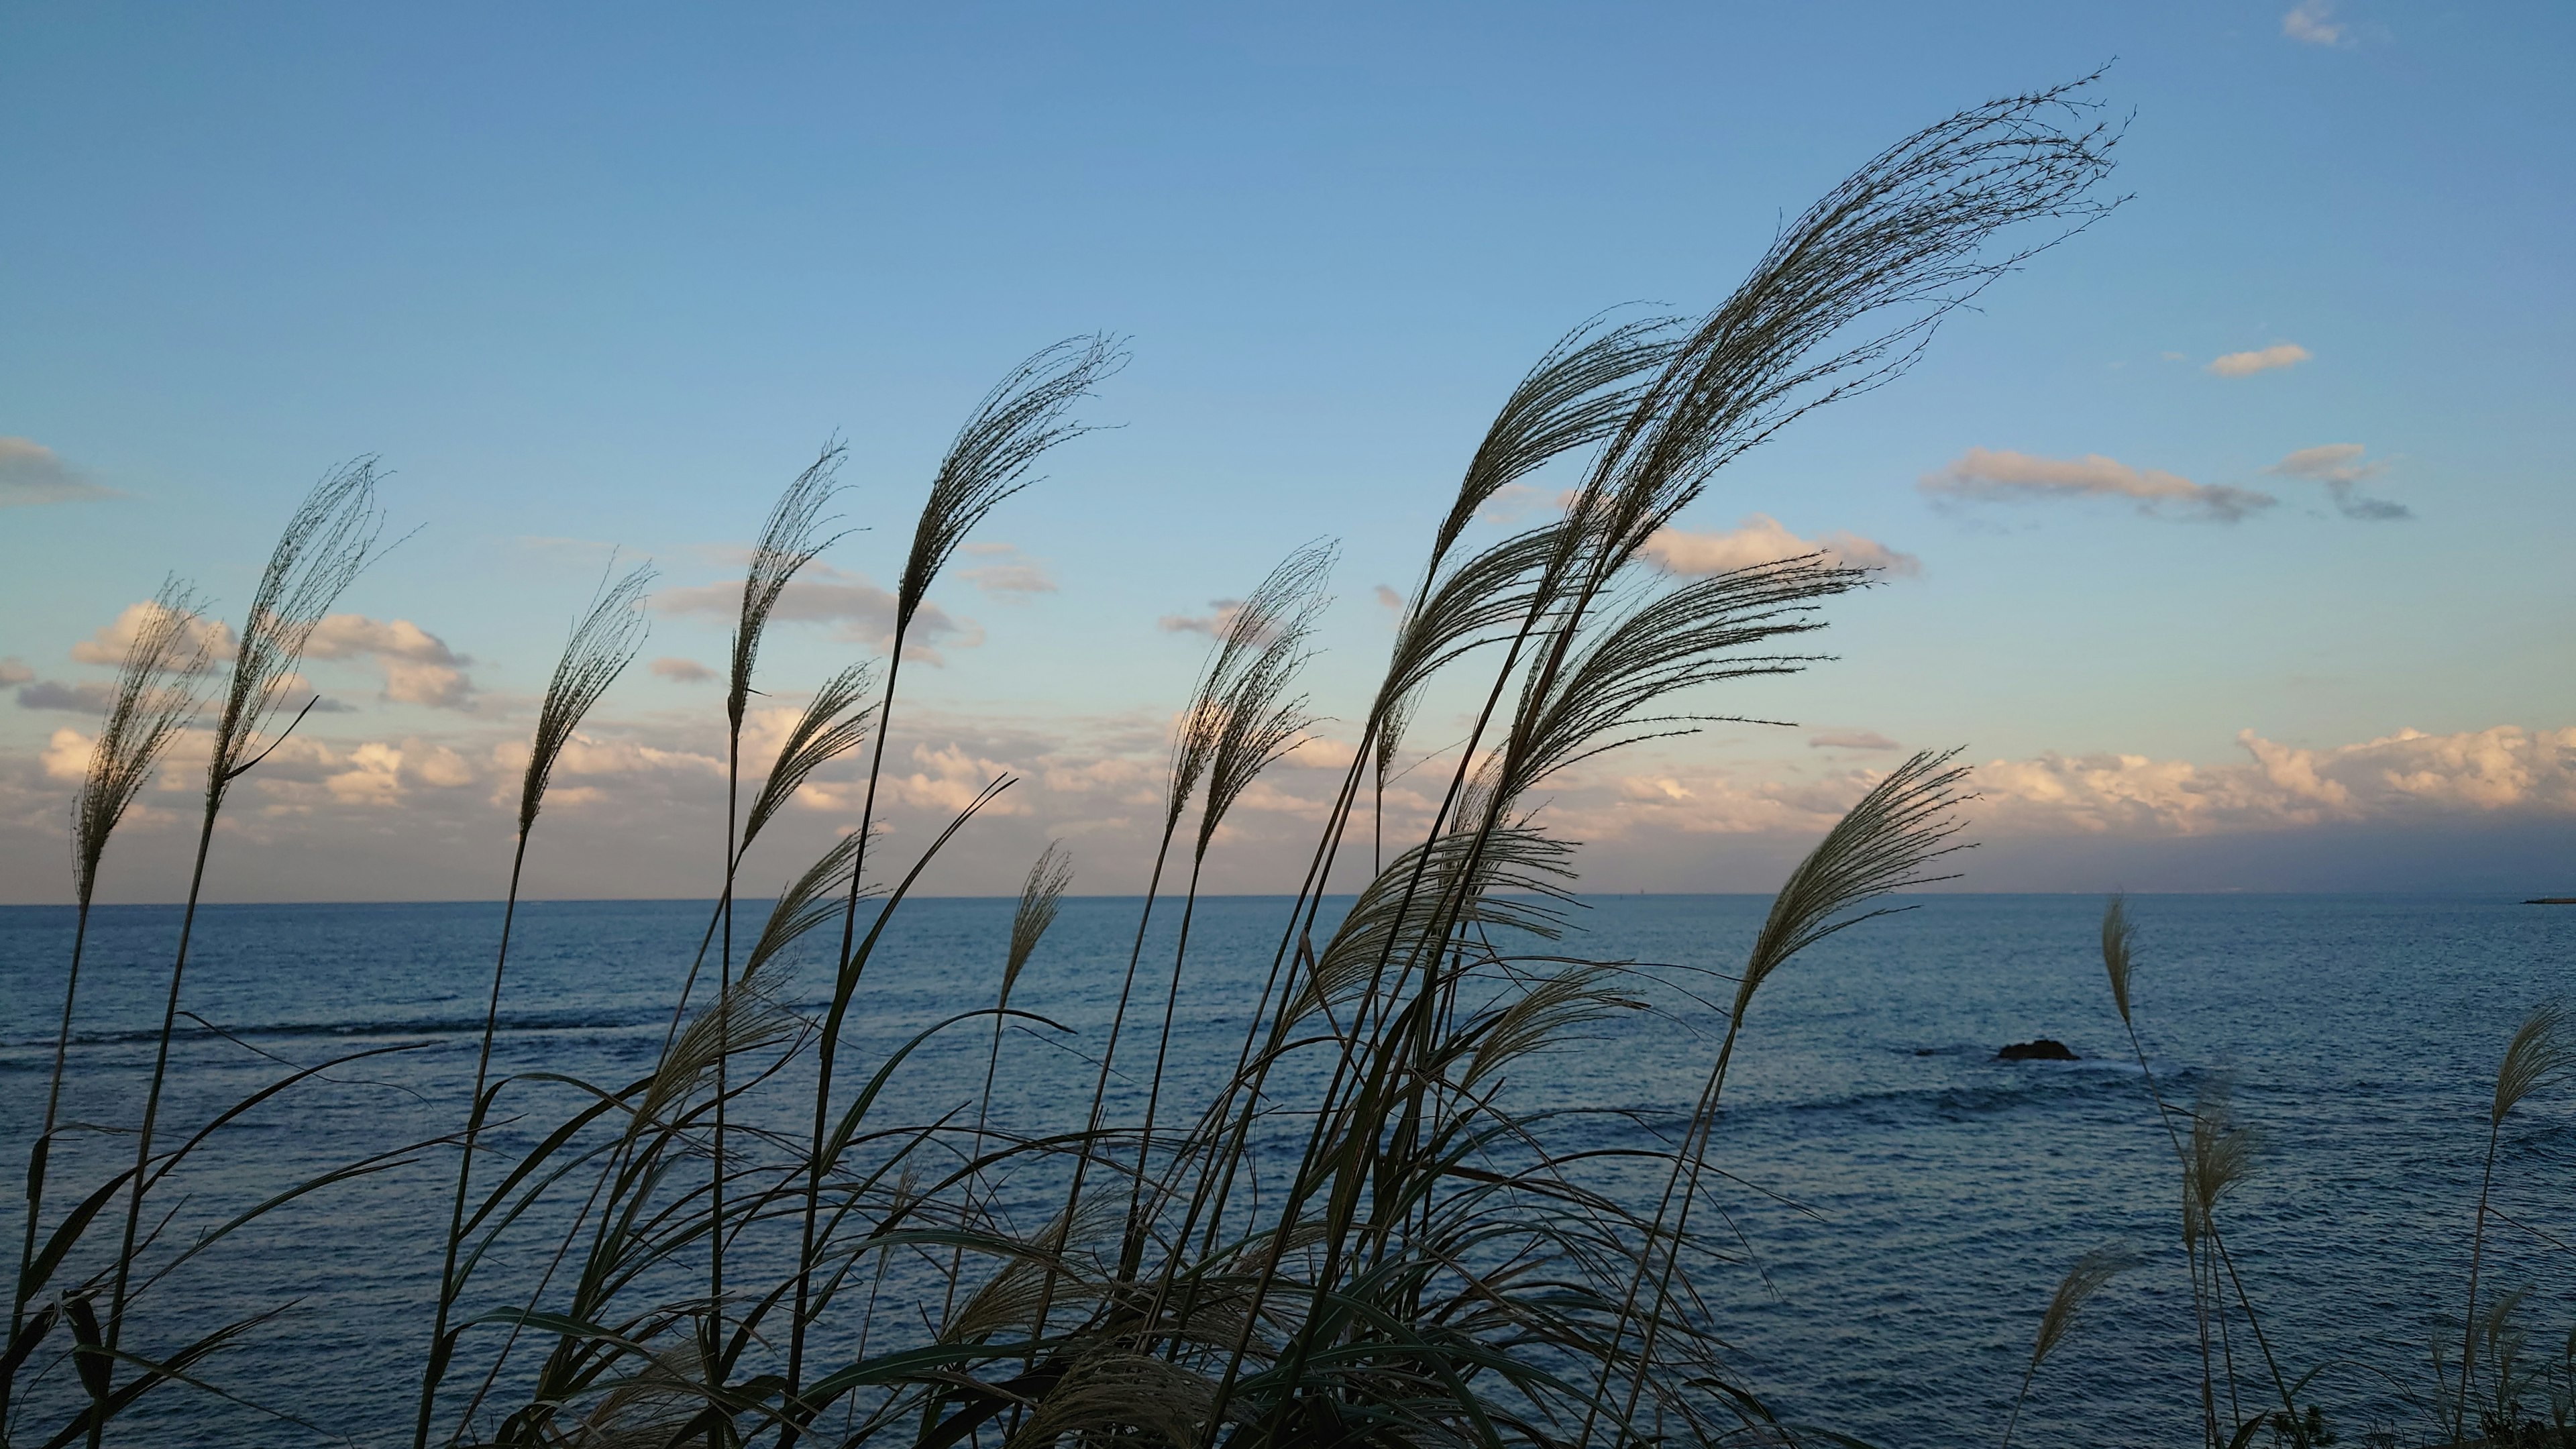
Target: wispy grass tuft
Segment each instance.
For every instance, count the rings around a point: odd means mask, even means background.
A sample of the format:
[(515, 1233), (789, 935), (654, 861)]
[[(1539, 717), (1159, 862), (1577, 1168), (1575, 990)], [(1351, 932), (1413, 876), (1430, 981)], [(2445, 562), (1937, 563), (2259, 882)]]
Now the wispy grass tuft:
[(2043, 1314), (2002, 1441), (2003, 1449), (2008, 1449), (2032, 1379), (2038, 1369), (2073, 1328), (2079, 1310), (2114, 1277), (2139, 1263), (2137, 1255), (2123, 1247), (2104, 1247), (2087, 1252), (2072, 1265), (2056, 1287)]

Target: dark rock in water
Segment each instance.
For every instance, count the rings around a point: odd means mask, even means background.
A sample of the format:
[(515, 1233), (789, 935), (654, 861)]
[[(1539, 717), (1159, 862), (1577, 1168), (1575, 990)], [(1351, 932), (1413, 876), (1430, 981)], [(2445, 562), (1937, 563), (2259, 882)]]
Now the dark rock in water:
[(2081, 1059), (2064, 1042), (2048, 1038), (2040, 1038), (2032, 1041), (2007, 1045), (1997, 1052), (1995, 1060), (2017, 1061), (2028, 1060), (2073, 1061)]
[(2576, 897), (2544, 897), (2524, 900), (2523, 904), (2542, 905), (2576, 905)]

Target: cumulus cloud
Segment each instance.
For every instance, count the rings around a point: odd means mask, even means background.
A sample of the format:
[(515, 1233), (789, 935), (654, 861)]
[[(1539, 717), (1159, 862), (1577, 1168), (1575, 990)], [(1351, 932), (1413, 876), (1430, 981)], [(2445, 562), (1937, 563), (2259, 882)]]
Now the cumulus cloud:
[(2139, 468), (2096, 454), (2076, 459), (2055, 459), (2006, 450), (1972, 447), (1941, 470), (1922, 476), (1919, 488), (1937, 502), (1999, 502), (2092, 497), (2130, 500), (2142, 514), (2179, 516), (2232, 523), (2279, 502), (2272, 494), (2224, 485), (2203, 485), (2167, 471)]
[(25, 437), (0, 436), (0, 507), (34, 505), (113, 496), (113, 491), (93, 482), (64, 461), (52, 450)]
[(78, 782), (84, 780), (94, 745), (92, 738), (74, 729), (60, 728), (52, 732), (40, 757), (42, 771), (49, 780)]
[(2304, 347), (2286, 342), (2259, 349), (2230, 353), (2215, 358), (2204, 367), (2206, 371), (2221, 377), (2241, 377), (2292, 366), (2311, 359), (2313, 355)]
[(1667, 526), (1649, 537), (1640, 551), (1667, 572), (1690, 576), (1705, 576), (1821, 552), (1829, 562), (1847, 567), (1877, 569), (1899, 576), (1920, 575), (1920, 558), (1848, 532), (1833, 532), (1810, 539), (1796, 535), (1768, 515), (1757, 513), (1745, 517), (1734, 530), (1699, 534)]
[(1893, 751), (1902, 748), (1898, 743), (1875, 731), (1865, 730), (1836, 730), (1819, 733), (1810, 737), (1808, 741), (1810, 749), (1825, 749), (1876, 752)]
[(460, 711), (471, 707), (474, 685), (461, 666), (472, 662), (468, 656), (457, 654), (442, 640), (407, 620), (378, 620), (356, 614), (337, 614), (324, 617), (307, 646), (307, 657), (330, 660), (373, 657), (385, 670), (384, 698), (392, 701)]
[(2559, 816), (2576, 814), (2576, 729), (2549, 731), (2508, 726), (2444, 736), (2408, 730), (2370, 741), (2324, 748), (2286, 746), (2245, 730), (2237, 737), (2245, 762), (2207, 766), (2135, 755), (2044, 756), (2026, 761), (1996, 761), (1977, 769), (1976, 779), (1995, 823), (2024, 831), (2177, 835), (2357, 822), (2401, 822), (2520, 813)]
[(650, 662), (649, 671), (653, 675), (683, 683), (701, 683), (714, 680), (717, 676), (714, 670), (693, 660), (672, 656), (661, 656)]
[(12, 686), (26, 683), (35, 677), (34, 669), (23, 661), (14, 657), (0, 658), (0, 687)]
[(1058, 585), (1041, 563), (1014, 545), (1003, 543), (968, 543), (962, 548), (965, 553), (988, 561), (958, 570), (959, 576), (973, 583), (989, 597), (1005, 600), (1024, 600), (1033, 594), (1057, 592)]
[[(73, 645), (69, 656), (75, 662), (113, 667), (121, 666), (132, 643), (145, 625), (159, 619), (164, 606), (155, 600), (140, 600), (123, 608), (115, 621)], [(210, 669), (222, 666), (235, 651), (233, 631), (219, 620), (200, 619), (190, 626), (182, 651), (197, 650), (203, 667)]]
[[(838, 638), (890, 648), (897, 598), (864, 577), (816, 563), (808, 565), (784, 590), (771, 616), (774, 621), (836, 624)], [(943, 648), (974, 648), (985, 640), (980, 625), (948, 615), (938, 604), (925, 601), (915, 613), (906, 642), (907, 660), (944, 666)], [(729, 620), (739, 617), (743, 591), (738, 581), (666, 589), (653, 596), (654, 607), (668, 614), (701, 614)]]
[(2367, 521), (2394, 521), (2412, 518), (2410, 509), (2392, 501), (2363, 496), (2358, 490), (2360, 482), (2385, 472), (2385, 463), (2364, 460), (2364, 444), (2326, 444), (2295, 451), (2266, 469), (2266, 473), (2323, 482), (2335, 507), (2346, 517)]
[(2347, 43), (2348, 26), (2332, 19), (2333, 7), (2329, 0), (2303, 0), (2283, 15), (2280, 32), (2286, 37), (2300, 43), (2332, 47)]

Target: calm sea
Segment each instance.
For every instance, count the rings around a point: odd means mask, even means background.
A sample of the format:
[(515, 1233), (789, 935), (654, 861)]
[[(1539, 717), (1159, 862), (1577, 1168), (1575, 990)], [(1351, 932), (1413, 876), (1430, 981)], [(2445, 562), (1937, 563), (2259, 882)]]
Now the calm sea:
[[(2084, 1249), (2125, 1241), (2145, 1262), (2108, 1289), (2033, 1386), (2023, 1441), (2191, 1445), (2196, 1364), (2173, 1165), (2101, 980), (2095, 898), (1942, 895), (1829, 940), (1777, 976), (1755, 1003), (1714, 1152), (1732, 1252), (1699, 1280), (1726, 1326), (1736, 1375), (1784, 1414), (1894, 1447), (1990, 1444), (1999, 1432), (2050, 1287)], [(2183, 1098), (2223, 1074), (2263, 1151), (2222, 1218), (2276, 1354), (2351, 1444), (2378, 1430), (2414, 1442), (2402, 1395), (2427, 1391), (2432, 1341), (2456, 1332), (2492, 1073), (2506, 1037), (2535, 1002), (2576, 995), (2576, 911), (2476, 898), (2139, 897), (2136, 1008), (2157, 1073)], [(412, 1047), (336, 1070), (229, 1128), (170, 1198), (173, 1245), (304, 1174), (450, 1130), (460, 1119), (500, 909), (490, 904), (214, 907), (202, 913), (166, 1122), (184, 1127), (280, 1071), (365, 1047)], [(147, 1351), (228, 1310), (294, 1303), (204, 1374), (214, 1385), (329, 1428), (330, 1439), (208, 1396), (173, 1391), (116, 1437), (133, 1444), (405, 1443), (450, 1160), (433, 1156), (308, 1198), (152, 1287), (136, 1319)], [(502, 1067), (622, 1081), (651, 1060), (708, 908), (690, 901), (526, 905), (503, 1014)], [(1520, 1071), (1515, 1103), (1629, 1109), (1635, 1141), (1686, 1108), (1708, 1066), (1714, 1017), (1677, 988), (1738, 963), (1767, 902), (1751, 897), (1594, 898), (1577, 915), (1581, 953), (1663, 964), (1657, 1011), (1632, 1013)], [(1136, 902), (1071, 900), (1014, 1001), (1073, 1030), (1013, 1032), (996, 1116), (1014, 1128), (1071, 1127), (1126, 956)], [(2500, 1160), (2488, 1282), (2523, 1286), (2534, 1345), (2555, 1350), (2575, 1325), (2576, 1233), (2576, 1090), (2561, 1088), (2507, 1123)], [(68, 1117), (112, 1130), (135, 1119), (179, 914), (168, 907), (116, 907), (98, 913), (74, 1041)], [(862, 993), (862, 1061), (949, 1013), (989, 1004), (1012, 908), (1008, 901), (930, 900), (909, 905)], [(72, 922), (68, 909), (0, 907), (0, 1145), (13, 1183), (38, 1117)], [(1181, 1098), (1232, 1058), (1286, 903), (1239, 897), (1201, 903), (1175, 1048)], [(896, 1079), (897, 1105), (945, 1112), (980, 1082), (988, 1036), (952, 1031)], [(90, 1134), (58, 1153), (57, 1184), (95, 1178), (124, 1139)], [(2077, 1063), (1997, 1063), (1997, 1046), (2045, 1034), (2073, 1045)], [(530, 1087), (506, 1147), (561, 1103)], [(13, 1191), (0, 1216), (14, 1254), (24, 1204)]]

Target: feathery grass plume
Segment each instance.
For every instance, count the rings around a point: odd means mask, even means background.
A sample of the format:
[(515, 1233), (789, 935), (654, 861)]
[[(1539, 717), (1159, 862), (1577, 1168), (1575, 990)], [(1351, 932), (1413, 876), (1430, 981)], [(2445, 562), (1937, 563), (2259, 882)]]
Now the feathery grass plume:
[(1468, 1063), (1457, 1079), (1463, 1093), (1516, 1060), (1542, 1048), (1559, 1043), (1572, 1028), (1643, 1007), (1643, 1003), (1610, 989), (1604, 984), (1615, 976), (1610, 966), (1584, 962), (1543, 977), (1497, 1011), (1469, 1025), (1459, 1038)]
[(2187, 1240), (2198, 1241), (2210, 1232), (2218, 1202), (2251, 1175), (2261, 1140), (2257, 1132), (2235, 1122), (2231, 1085), (2224, 1076), (2213, 1075), (2202, 1085), (2193, 1102), (2189, 1157), (2185, 1168), (2186, 1194), (2183, 1230)]
[(101, 732), (93, 745), (72, 818), (76, 901), (85, 907), (93, 897), (98, 868), (109, 839), (161, 755), (202, 709), (202, 693), (193, 680), (205, 667), (210, 649), (220, 636), (220, 626), (208, 626), (193, 588), (177, 578), (166, 579), (146, 608), (128, 645)]
[(1323, 602), (1320, 594), (1339, 551), (1333, 543), (1319, 539), (1292, 552), (1239, 604), (1228, 610), (1175, 736), (1165, 799), (1166, 832), (1173, 829), (1212, 763), (1234, 714), (1229, 706), (1247, 674), (1262, 663), (1294, 649), (1310, 631)]
[(2002, 1449), (2008, 1449), (2033, 1375), (2073, 1327), (2078, 1312), (2088, 1300), (2118, 1274), (2138, 1264), (2138, 1256), (2123, 1247), (2101, 1247), (2086, 1253), (2068, 1270), (2055, 1289), (2044, 1312), (2002, 1442)]
[(1072, 857), (1060, 841), (1051, 841), (1032, 865), (1028, 873), (1014, 913), (997, 1005), (1006, 1009), (1019, 976), (1059, 912), (1062, 897), (1073, 876)]
[(737, 855), (747, 850), (762, 830), (819, 768), (851, 750), (865, 737), (874, 712), (864, 701), (873, 673), (865, 664), (846, 667), (826, 681), (807, 704), (785, 740), (761, 790), (747, 811)]
[(778, 498), (763, 526), (746, 573), (737, 626), (731, 644), (726, 715), (738, 733), (744, 717), (762, 636), (783, 592), (796, 575), (839, 536), (822, 537), (823, 511), (839, 490), (836, 477), (847, 453), (843, 444), (829, 444)]
[(1232, 806), (1260, 775), (1300, 741), (1314, 721), (1304, 696), (1288, 697), (1287, 692), (1309, 657), (1301, 646), (1308, 629), (1301, 619), (1263, 648), (1223, 703), (1222, 721), (1209, 757), (1206, 792), (1193, 855), (1203, 857)]
[(465, 1211), (476, 1148), (488, 1105), (485, 1098), (507, 959), (529, 836), (559, 758), (587, 714), (636, 656), (648, 629), (641, 603), (654, 571), (643, 564), (602, 588), (569, 638), (544, 695), (522, 783), (515, 844), (501, 932), (463, 1140), (429, 1348), (415, 1423), (414, 1449), (426, 1449), (436, 1393), (454, 1348), (447, 1324), (459, 1287), (456, 1264), (465, 1234)]
[[(117, 685), (90, 756), (72, 814), (76, 922), (44, 1114), (28, 1160), (25, 1233), (12, 1300), (9, 1343), (16, 1343), (35, 1286), (30, 1279), (67, 1062), (69, 1040), (98, 873), (108, 841), (165, 750), (192, 721), (203, 702), (192, 680), (205, 663), (211, 638), (192, 588), (174, 577), (165, 580), (143, 614), (122, 661)], [(5, 1410), (8, 1375), (0, 1375), (0, 1410)]]
[[(1884, 385), (1908, 369), (1945, 316), (2029, 258), (2086, 228), (2122, 203), (2092, 194), (2111, 171), (2119, 133), (2090, 116), (2098, 104), (2080, 98), (2097, 76), (1964, 110), (1907, 138), (1866, 163), (1784, 230), (1744, 283), (1682, 339), (1614, 438), (1574, 510), (1598, 525), (1604, 577), (1699, 493), (1718, 469), (1815, 407)], [(1999, 236), (2034, 224), (2055, 226), (2043, 238), (1993, 250)], [(1882, 310), (1896, 315), (1846, 342), (1845, 331)]]
[(1110, 337), (1101, 335), (1058, 342), (1030, 357), (994, 386), (953, 440), (925, 502), (897, 592), (896, 631), (906, 630), (938, 574), (968, 534), (993, 508), (1030, 484), (1029, 470), (1046, 450), (1094, 428), (1065, 418), (1069, 409), (1124, 366), (1129, 355)]
[(2477, 1299), (2484, 1231), (2503, 1121), (2527, 1096), (2576, 1068), (2576, 1055), (2565, 1039), (2567, 1012), (2558, 1003), (2545, 1003), (2533, 1009), (2509, 1041), (2499, 1065), (2489, 1113), (2490, 1126), (2473, 1229), (2461, 1371), (2453, 1424), (2454, 1434), (2464, 1438), (2468, 1431), (2467, 1406), (2476, 1369)]
[[(1753, 996), (1780, 966), (1815, 943), (1854, 925), (1910, 907), (1868, 907), (1892, 891), (1952, 878), (1925, 874), (1930, 863), (1967, 845), (1955, 840), (1968, 769), (1953, 765), (1958, 750), (1916, 753), (1900, 764), (1860, 799), (1796, 868), (1775, 898), (1738, 982), (1724, 1037), (1695, 1109), (1615, 1321), (1610, 1354), (1603, 1356), (1594, 1402), (1605, 1399), (1618, 1345), (1636, 1316), (1647, 1276), (1658, 1277), (1650, 1306), (1646, 1307), (1635, 1371), (1615, 1436), (1624, 1443), (1654, 1359), (1729, 1064)], [(1658, 1242), (1667, 1244), (1659, 1273), (1653, 1267)], [(1580, 1440), (1589, 1441), (1593, 1415), (1589, 1410)]]
[(1734, 1016), (1740, 1018), (1759, 986), (1782, 964), (1814, 943), (1863, 921), (1909, 907), (1860, 908), (1890, 892), (1955, 877), (1923, 874), (1928, 863), (1968, 845), (1951, 839), (1962, 826), (1954, 811), (1972, 797), (1961, 790), (1971, 772), (1952, 763), (1958, 750), (1917, 753), (1889, 773), (1854, 805), (1792, 874), (1767, 915), (1736, 992)]
[[(1276, 1036), (1325, 1006), (1347, 1000), (1364, 987), (1378, 962), (1432, 947), (1435, 925), (1419, 898), (1455, 898), (1468, 902), (1457, 926), (1470, 934), (1501, 930), (1553, 940), (1562, 935), (1562, 907), (1572, 903), (1573, 847), (1526, 825), (1506, 825), (1484, 841), (1482, 849), (1469, 833), (1451, 832), (1409, 849), (1363, 888), (1285, 1010)], [(1355, 1021), (1343, 1021), (1337, 1029), (1346, 1034), (1358, 1029)]]
[(1678, 344), (1673, 332), (1682, 319), (1657, 316), (1611, 325), (1605, 312), (1560, 337), (1516, 385), (1472, 457), (1451, 510), (1436, 532), (1425, 569), (1426, 579), (1436, 575), (1447, 554), (1475, 517), (1502, 489), (1529, 476), (1559, 456), (1604, 441), (1628, 418), (1639, 398), (1639, 375), (1669, 363)]
[(2500, 1063), (2490, 1109), (2490, 1127), (2498, 1126), (2532, 1092), (2561, 1078), (2576, 1064), (2576, 1056), (2566, 1039), (2567, 1013), (2564, 1007), (2550, 1002), (2534, 1009), (2511, 1038)]
[(2102, 956), (2116, 1008), (2125, 1026), (2132, 1025), (2129, 1000), (2134, 928), (2125, 915), (2125, 896), (2115, 892), (2107, 902), (2101, 926), (2101, 944)]
[(837, 891), (858, 849), (858, 837), (854, 834), (839, 838), (781, 893), (740, 971), (740, 979), (748, 981), (800, 939), (831, 919), (841, 909)]
[[(110, 1293), (104, 1347), (113, 1356), (121, 1345), (131, 1268), (136, 1255), (151, 1156), (196, 912), (217, 817), (231, 786), (284, 740), (284, 733), (269, 739), (266, 729), (322, 617), (374, 557), (384, 517), (376, 502), (374, 458), (364, 458), (331, 471), (308, 493), (285, 527), (256, 588), (242, 626), (210, 751), (200, 829), (142, 1120), (136, 1135), (136, 1165), (130, 1182), (123, 1234)], [(103, 1439), (104, 1418), (91, 1428), (92, 1449)]]
[(641, 606), (656, 571), (649, 564), (637, 566), (599, 592), (567, 642), (544, 695), (521, 790), (517, 829), (524, 837), (537, 817), (557, 763), (586, 715), (636, 657), (650, 628)]
[(1601, 626), (1593, 639), (1570, 654), (1562, 668), (1532, 676), (1494, 782), (1488, 809), (1507, 809), (1532, 787), (1574, 763), (1645, 740), (1692, 731), (1705, 717), (1650, 714), (1659, 701), (1698, 685), (1751, 676), (1795, 672), (1815, 656), (1744, 654), (1752, 646), (1824, 627), (1815, 616), (1819, 601), (1865, 585), (1866, 572), (1829, 566), (1816, 555), (1727, 572), (1672, 588)]

